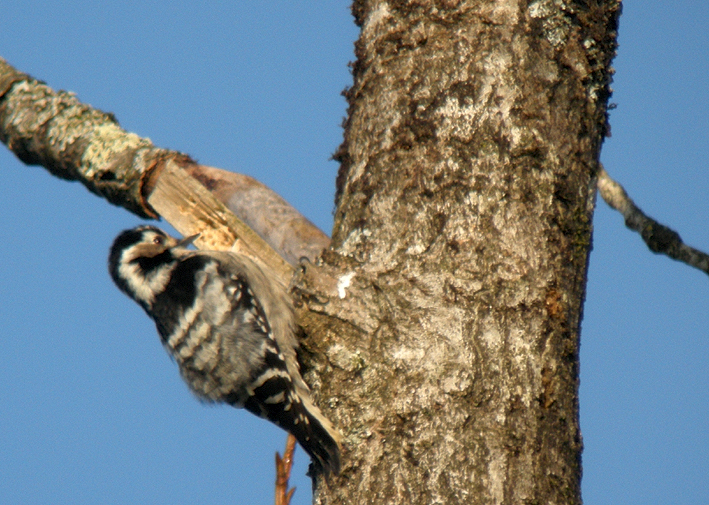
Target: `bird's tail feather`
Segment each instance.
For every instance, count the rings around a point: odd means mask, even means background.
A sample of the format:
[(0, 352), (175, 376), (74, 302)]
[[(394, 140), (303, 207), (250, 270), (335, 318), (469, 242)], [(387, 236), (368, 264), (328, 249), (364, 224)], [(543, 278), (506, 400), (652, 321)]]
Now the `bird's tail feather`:
[[(340, 450), (341, 436), (337, 430), (307, 396), (297, 394), (294, 387), (290, 387), (286, 393), (280, 404), (258, 402), (252, 397), (244, 403), (244, 407), (251, 412), (272, 422), (292, 434), (323, 472), (337, 474), (340, 470)], [(287, 404), (285, 409), (283, 403)]]

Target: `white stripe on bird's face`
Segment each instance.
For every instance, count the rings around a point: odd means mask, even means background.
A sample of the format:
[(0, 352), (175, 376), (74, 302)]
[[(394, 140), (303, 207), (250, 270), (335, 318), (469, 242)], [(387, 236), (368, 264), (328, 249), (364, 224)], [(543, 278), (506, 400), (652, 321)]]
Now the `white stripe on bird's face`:
[[(119, 269), (119, 274), (125, 281), (130, 291), (136, 300), (150, 307), (153, 305), (156, 295), (164, 291), (167, 285), (170, 280), (171, 274), (177, 263), (169, 263), (146, 274), (138, 262), (125, 261), (122, 257)], [(123, 255), (133, 256), (128, 249)]]

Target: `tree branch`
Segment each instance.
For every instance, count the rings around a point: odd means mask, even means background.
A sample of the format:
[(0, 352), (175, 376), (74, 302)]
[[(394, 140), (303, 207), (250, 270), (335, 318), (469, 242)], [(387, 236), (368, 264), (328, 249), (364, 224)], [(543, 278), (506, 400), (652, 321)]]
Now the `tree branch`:
[(256, 233), (232, 213), (205, 188), (180, 167), (175, 161), (169, 159), (155, 175), (148, 203), (158, 214), (162, 216), (184, 236), (200, 233), (200, 236), (195, 243), (199, 249), (222, 250), (231, 248), (248, 256), (275, 272), (287, 287), (294, 269)]
[[(44, 84), (17, 70), (0, 57), (0, 138), (23, 163), (41, 165), (58, 177), (82, 182), (89, 190), (142, 217), (155, 218), (163, 216), (182, 233), (202, 232), (201, 243), (212, 248), (230, 248), (237, 236), (241, 239), (240, 249), (265, 263), (288, 281), (292, 270), (280, 257), (294, 266), (302, 256), (313, 260), (329, 243), (329, 238), (272, 190), (249, 177), (198, 164), (185, 154), (155, 147), (150, 140), (125, 131), (118, 124), (114, 116), (82, 103), (71, 93), (63, 91), (56, 92)], [(218, 223), (228, 226), (230, 231), (206, 231), (207, 227)], [(184, 212), (199, 210), (202, 221), (188, 219)], [(195, 177), (202, 185), (193, 180), (185, 174)], [(214, 192), (213, 197), (204, 188)]]
[[(0, 58), (0, 139), (20, 160), (29, 165), (42, 165), (55, 176), (65, 179), (81, 181), (89, 190), (142, 217), (158, 217), (146, 203), (141, 189), (145, 180), (160, 161), (170, 156), (169, 152), (154, 147), (150, 141), (124, 131), (118, 125), (113, 116), (79, 102), (73, 94), (63, 91), (56, 92), (44, 84), (13, 68)], [(180, 153), (171, 153), (176, 157)]]
[(601, 165), (598, 175), (598, 189), (603, 199), (609, 206), (618, 211), (623, 215), (627, 227), (639, 233), (651, 251), (658, 254), (663, 254), (709, 274), (709, 255), (704, 253), (685, 244), (678, 233), (644, 214), (642, 210), (638, 208), (621, 185), (611, 178)]
[(330, 245), (330, 238), (272, 190), (263, 184), (249, 176), (203, 165), (190, 165), (185, 167), (186, 172), (196, 179), (241, 220), (257, 233), (287, 261), (294, 266), (298, 265), (301, 258), (306, 257), (312, 262)]

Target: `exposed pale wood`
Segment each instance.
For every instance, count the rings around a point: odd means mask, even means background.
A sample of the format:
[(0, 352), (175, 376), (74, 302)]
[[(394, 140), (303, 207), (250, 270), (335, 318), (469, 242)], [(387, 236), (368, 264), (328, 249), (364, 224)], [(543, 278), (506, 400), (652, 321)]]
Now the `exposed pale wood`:
[[(122, 129), (112, 114), (103, 112), (79, 101), (73, 93), (57, 91), (17, 70), (0, 57), (0, 140), (24, 163), (41, 165), (57, 177), (79, 181), (94, 193), (144, 218), (155, 218), (162, 214), (179, 229), (203, 231), (201, 244), (227, 249), (238, 235), (265, 264), (290, 278), (291, 269), (280, 267), (281, 262), (258, 237), (262, 238), (294, 267), (304, 256), (312, 261), (329, 245), (329, 238), (282, 198), (263, 184), (247, 176), (197, 164), (185, 154), (157, 147), (148, 139)], [(191, 175), (217, 197), (210, 202), (221, 201), (224, 205), (212, 213), (202, 212), (193, 216), (180, 216), (179, 210), (193, 206), (194, 197), (183, 198), (190, 193), (207, 194), (186, 178), (185, 174)], [(206, 232), (208, 222), (229, 226), (231, 231)], [(161, 187), (151, 198), (152, 207), (145, 201), (159, 178)], [(171, 180), (177, 185), (164, 195), (164, 189)], [(230, 219), (224, 218), (224, 208), (229, 209)]]
[(241, 221), (204, 187), (172, 161), (168, 161), (158, 176), (148, 202), (152, 208), (184, 236), (200, 233), (200, 237), (194, 242), (199, 249), (227, 250), (232, 249), (250, 257), (274, 271), (283, 280), (284, 285), (288, 285), (294, 269), (284, 260), (264, 241), (252, 230)]
[(293, 266), (297, 266), (303, 257), (313, 262), (329, 246), (330, 240), (328, 236), (274, 191), (259, 181), (249, 176), (213, 167), (191, 163), (182, 165), (187, 173), (196, 179), (222, 202), (232, 212), (262, 238)]

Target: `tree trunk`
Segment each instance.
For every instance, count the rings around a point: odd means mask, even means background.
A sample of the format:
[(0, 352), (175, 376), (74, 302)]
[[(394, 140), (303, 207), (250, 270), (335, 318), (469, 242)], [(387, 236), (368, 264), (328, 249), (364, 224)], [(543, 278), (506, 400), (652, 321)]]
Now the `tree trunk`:
[(581, 440), (578, 417), (579, 338), (600, 147), (607, 130), (606, 111), (620, 2), (488, 1), (355, 1), (353, 11), (362, 31), (357, 45), (344, 142), (337, 155), (343, 164), (338, 178), (338, 202), (332, 246), (319, 264), (304, 266), (296, 290), (302, 301), (306, 361), (313, 367), (308, 379), (320, 388), (322, 407), (346, 435), (342, 476), (316, 487), (316, 503), (456, 504), (511, 503), (580, 504)]

